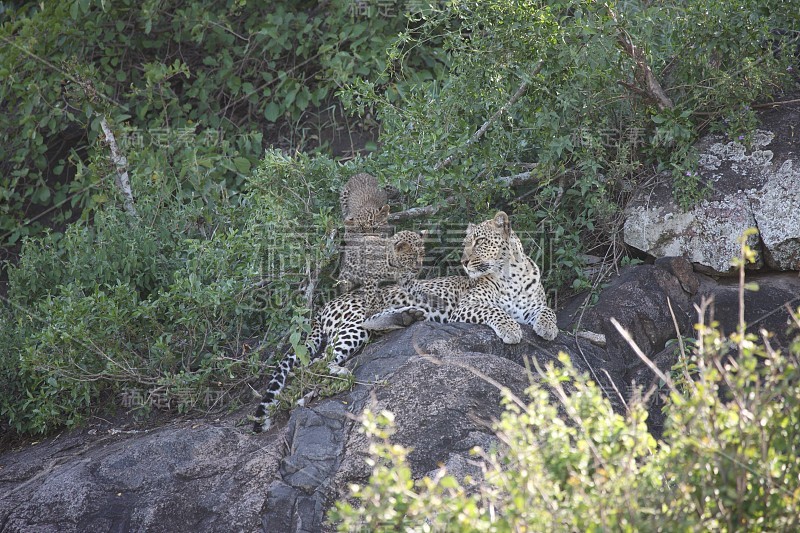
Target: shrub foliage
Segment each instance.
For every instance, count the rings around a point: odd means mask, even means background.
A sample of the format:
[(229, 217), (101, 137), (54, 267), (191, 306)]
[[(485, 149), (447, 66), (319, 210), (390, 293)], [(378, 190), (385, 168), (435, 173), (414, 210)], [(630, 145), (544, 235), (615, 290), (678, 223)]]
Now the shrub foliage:
[[(9, 283), (0, 311), (0, 411), (4, 428), (37, 433), (72, 424), (112, 397), (139, 390), (153, 404), (190, 409), (219, 392), (228, 401), (241, 395), (272, 354), (300, 343), (318, 282), (323, 286), (334, 256), (337, 192), (347, 175), (368, 170), (399, 189), (405, 207), (432, 206), (430, 224), (474, 221), (498, 207), (513, 210), (516, 230), (536, 247), (550, 287), (587, 288), (582, 262), (585, 253), (618, 257), (620, 206), (646, 173), (665, 169), (675, 176), (675, 196), (687, 206), (703, 193), (693, 169), (692, 140), (710, 126), (744, 137), (756, 125), (751, 103), (770, 97), (792, 83), (790, 68), (800, 22), (794, 0), (600, 3), (588, 0), (411, 2), (387, 15), (378, 2), (211, 2), (70, 0), (66, 2), (0, 2), (0, 246), (20, 246), (20, 256), (3, 267)], [(335, 107), (329, 122), (342, 117), (341, 106), (381, 124), (380, 146), (368, 157), (343, 164), (324, 156), (305, 156), (298, 149), (320, 147), (320, 113)], [(99, 124), (106, 119), (126, 156), (138, 218), (121, 209), (109, 147)], [(649, 71), (665, 92), (659, 97), (648, 82)], [(267, 150), (267, 142), (295, 152)]]
[[(356, 11), (354, 2), (339, 0), (324, 3), (283, 0), (266, 4), (244, 1), (216, 2), (71, 0), (63, 2), (24, 2), (0, 4), (0, 177), (0, 245), (11, 244), (42, 229), (44, 220), (56, 223), (71, 220), (103, 199), (96, 177), (78, 171), (95, 154), (105, 154), (99, 120), (105, 116), (134, 146), (153, 143), (169, 153), (191, 145), (196, 164), (175, 165), (185, 193), (204, 193), (204, 183), (191, 183), (191, 168), (197, 165), (216, 182), (236, 191), (263, 154), (263, 132), (272, 142), (296, 149), (318, 146), (323, 142), (312, 124), (334, 120), (335, 91), (358, 75), (378, 80), (386, 65), (384, 49), (406, 25), (405, 18), (380, 16), (375, 10)], [(408, 70), (411, 83), (431, 78), (442, 66), (432, 47), (419, 49)], [(402, 89), (392, 80), (384, 80), (391, 95)]]
[[(259, 375), (264, 365), (288, 337), (300, 337), (310, 305), (304, 288), (316, 275), (308, 267), (324, 269), (335, 253), (327, 235), (334, 227), (329, 212), (345, 169), (326, 158), (288, 158), (274, 151), (246, 182), (251, 194), (218, 199), (214, 204), (163, 202), (160, 192), (138, 197), (139, 220), (112, 205), (98, 212), (91, 223), (73, 223), (63, 235), (55, 234), (26, 239), (20, 264), (9, 267), (9, 295), (0, 315), (0, 412), (10, 427), (20, 432), (44, 432), (64, 425), (73, 426), (98, 403), (126, 407), (201, 409), (218, 408), (236, 400)], [(326, 180), (332, 180), (328, 189), (317, 189)], [(123, 400), (132, 396), (138, 399), (133, 406)], [(132, 186), (142, 191), (136, 179)]]
[[(539, 370), (542, 379), (528, 390), (528, 405), (506, 397), (507, 410), (495, 427), (502, 442), (497, 450), (475, 450), (476, 459), (483, 467), (482, 479), (457, 480), (443, 470), (435, 479), (414, 480), (405, 460), (408, 450), (391, 443), (391, 413), (365, 414), (364, 428), (374, 438), (370, 449), (373, 472), (367, 484), (352, 487), (351, 498), (337, 504), (330, 517), (341, 531), (441, 531), (455, 529), (465, 531), (609, 531), (793, 531), (800, 519), (800, 338), (785, 355), (751, 338), (722, 338), (715, 328), (699, 325), (698, 370), (684, 393), (674, 389), (669, 396), (664, 440), (656, 443), (645, 426), (647, 412), (641, 401), (632, 402), (626, 415), (616, 414), (600, 389), (587, 376), (577, 374), (564, 354), (561, 359), (564, 367)], [(552, 404), (553, 395), (561, 401), (562, 411)], [(573, 385), (570, 395), (564, 392), (565, 381)], [(737, 351), (735, 360), (727, 356)]]

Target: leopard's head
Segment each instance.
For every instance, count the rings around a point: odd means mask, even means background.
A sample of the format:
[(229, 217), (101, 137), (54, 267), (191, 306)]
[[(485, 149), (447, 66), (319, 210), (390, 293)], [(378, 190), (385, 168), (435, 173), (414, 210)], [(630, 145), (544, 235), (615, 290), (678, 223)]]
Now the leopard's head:
[(402, 230), (393, 235), (392, 240), (392, 252), (389, 258), (389, 264), (400, 274), (410, 273), (414, 274), (418, 273), (422, 266), (425, 254), (424, 238), (428, 235), (426, 231), (418, 233), (412, 231)]
[(503, 270), (508, 264), (509, 259), (515, 252), (514, 241), (516, 237), (511, 229), (508, 216), (505, 212), (501, 211), (496, 214), (494, 218), (475, 225), (470, 224), (467, 229), (461, 262), (468, 276), (473, 279), (492, 274), (501, 275)]
[(371, 208), (363, 209), (353, 215), (349, 215), (345, 217), (344, 222), (346, 228), (358, 232), (369, 232), (374, 231), (384, 226), (388, 223), (389, 209), (389, 205), (384, 205), (380, 208)]

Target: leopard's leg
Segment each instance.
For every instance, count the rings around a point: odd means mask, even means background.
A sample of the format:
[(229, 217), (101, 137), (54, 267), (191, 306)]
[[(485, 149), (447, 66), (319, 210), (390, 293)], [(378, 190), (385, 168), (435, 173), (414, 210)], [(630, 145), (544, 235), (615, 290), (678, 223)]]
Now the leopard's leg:
[[(269, 416), (269, 409), (278, 403), (277, 397), (284, 388), (291, 370), (296, 364), (298, 360), (296, 353), (290, 351), (281, 361), (278, 366), (273, 372), (266, 390), (263, 394), (255, 413), (253, 431), (257, 433), (268, 430), (271, 426), (271, 420)], [(310, 333), (306, 341), (306, 346), (313, 362), (322, 356), (326, 341), (321, 321), (315, 320)]]
[(515, 321), (507, 312), (495, 306), (490, 304), (469, 299), (461, 302), (454, 313), (451, 322), (464, 322), (489, 325), (501, 339), (506, 344), (516, 344), (520, 342), (522, 338), (522, 330), (520, 324)]
[(432, 314), (421, 308), (416, 306), (392, 307), (372, 315), (364, 321), (361, 325), (365, 330), (384, 332), (404, 328), (409, 326), (415, 322), (422, 320), (441, 321), (436, 319)]
[(543, 305), (532, 310), (529, 317), (526, 316), (526, 323), (531, 325), (537, 334), (546, 340), (552, 340), (556, 338), (558, 334), (557, 317), (553, 310)]
[(547, 306), (545, 291), (541, 284), (537, 284), (531, 289), (532, 293), (531, 300), (538, 303), (530, 307), (524, 311), (521, 321), (532, 326), (537, 334), (546, 340), (554, 340), (558, 334), (557, 318), (553, 310)]
[(346, 324), (341, 328), (333, 342), (333, 359), (329, 364), (329, 370), (331, 374), (338, 375), (348, 374), (350, 371), (342, 366), (345, 362), (362, 348), (368, 342), (370, 333), (354, 320)]
[(364, 307), (364, 316), (369, 316), (382, 310), (383, 306), (383, 300), (380, 288), (379, 287), (379, 280), (370, 279), (365, 282), (362, 287)]

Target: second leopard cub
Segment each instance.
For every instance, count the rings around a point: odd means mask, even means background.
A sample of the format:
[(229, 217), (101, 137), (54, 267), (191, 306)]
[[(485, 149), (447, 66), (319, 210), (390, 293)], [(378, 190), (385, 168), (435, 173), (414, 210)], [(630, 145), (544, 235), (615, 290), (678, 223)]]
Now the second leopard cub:
[[(348, 372), (340, 366), (359, 350), (369, 340), (370, 332), (362, 326), (363, 321), (378, 310), (395, 305), (408, 306), (412, 301), (400, 286), (381, 288), (376, 286), (373, 292), (361, 290), (344, 294), (328, 302), (315, 317), (305, 343), (312, 362), (324, 357), (326, 345), (332, 346), (333, 358), (329, 366), (332, 373)], [(392, 252), (388, 262), (400, 271), (400, 277), (407, 280), (415, 277), (424, 257), (424, 245), (422, 236), (409, 231), (400, 231), (390, 239)], [(277, 396), (283, 389), (291, 371), (298, 361), (297, 355), (291, 351), (280, 362), (271, 375), (269, 383), (255, 414), (254, 433), (268, 430), (271, 424), (269, 411), (277, 402)], [(422, 312), (417, 312), (411, 319), (417, 319)]]

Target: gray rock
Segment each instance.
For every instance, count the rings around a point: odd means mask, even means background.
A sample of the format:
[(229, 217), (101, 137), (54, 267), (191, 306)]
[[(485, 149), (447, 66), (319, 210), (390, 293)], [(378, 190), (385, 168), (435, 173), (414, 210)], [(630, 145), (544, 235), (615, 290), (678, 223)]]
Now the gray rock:
[[(759, 335), (760, 330), (766, 330), (772, 334), (770, 341), (773, 348), (788, 349), (794, 334), (788, 330), (791, 321), (787, 308), (797, 310), (800, 305), (800, 276), (794, 273), (774, 273), (769, 275), (750, 275), (746, 282), (758, 284), (758, 291), (745, 291), (744, 295), (745, 311), (744, 316), (748, 333)], [(738, 281), (731, 279), (721, 279), (716, 281), (700, 275), (701, 285), (694, 299), (694, 304), (699, 306), (703, 298), (710, 299), (714, 304), (704, 322), (717, 321), (723, 334), (728, 335), (738, 330), (739, 302), (739, 290)]]
[(655, 265), (643, 265), (622, 269), (619, 276), (611, 281), (607, 289), (602, 292), (596, 304), (573, 322), (576, 327), (604, 334), (606, 338), (607, 357), (617, 362), (624, 377), (623, 382), (630, 383), (630, 376), (637, 372), (644, 364), (610, 321), (613, 317), (628, 330), (636, 344), (647, 356), (651, 357), (660, 351), (668, 340), (678, 336), (667, 302), (671, 304), (680, 333), (690, 333), (694, 319), (692, 300), (699, 288), (700, 280), (684, 258), (667, 258), (657, 261)]
[(387, 408), (396, 414), (397, 429), (394, 440), (413, 449), (408, 461), (417, 478), (449, 465), (459, 477), (477, 473), (470, 451), (476, 446), (491, 447), (497, 440), (490, 425), (503, 413), (500, 387), (521, 398), (532, 377), (524, 365), (534, 359), (541, 365), (556, 359), (559, 349), (573, 352), (578, 369), (596, 372), (601, 383), (606, 379), (609, 391), (625, 387), (611, 381), (598, 369), (606, 364), (598, 348), (563, 335), (551, 343), (543, 342), (526, 326), (524, 341), (514, 347), (503, 344), (488, 326), (422, 323), (391, 333), (368, 347), (350, 364), (360, 385), (349, 392), (293, 410), (286, 425), (279, 424), (265, 435), (253, 436), (242, 422), (252, 407), (217, 422), (174, 423), (157, 430), (92, 437), (85, 429), (0, 457), (0, 531), (324, 531), (324, 513), (334, 500), (345, 495), (351, 483), (365, 481), (371, 471), (364, 461), (369, 445), (357, 419), (366, 406), (376, 412)]
[[(656, 257), (683, 256), (694, 263), (707, 267), (711, 272), (725, 274), (733, 272), (731, 259), (740, 255), (739, 239), (747, 229), (757, 225), (754, 215), (750, 210), (748, 195), (742, 191), (714, 200), (706, 200), (688, 212), (683, 212), (673, 199), (671, 187), (666, 180), (646, 195), (639, 196), (627, 207), (624, 228), (624, 239), (626, 244)], [(758, 267), (763, 263), (763, 254), (757, 236), (751, 236), (747, 243), (758, 252)]]
[(281, 431), (260, 442), (232, 426), (203, 423), (196, 427), (184, 422), (152, 431), (129, 434), (106, 435), (94, 440), (84, 431), (64, 439), (57, 438), (42, 444), (2, 456), (0, 472), (0, 530), (7, 531), (250, 531), (257, 529), (268, 486), (278, 473)]
[(754, 133), (751, 146), (747, 147), (738, 140), (728, 140), (719, 135), (709, 135), (698, 142), (700, 176), (711, 189), (711, 196), (687, 212), (683, 212), (673, 200), (671, 177), (661, 176), (658, 185), (650, 190), (640, 190), (627, 207), (623, 238), (627, 244), (655, 257), (683, 256), (711, 274), (730, 274), (735, 272), (730, 259), (739, 256), (739, 239), (747, 228), (756, 227), (760, 233), (749, 238), (748, 243), (757, 253), (757, 262), (749, 268), (768, 267), (781, 270), (800, 270), (800, 142), (794, 130), (800, 119), (800, 106), (794, 105), (761, 113), (762, 127)]
[(786, 160), (770, 177), (765, 186), (754, 194), (752, 204), (753, 213), (765, 250), (765, 260), (770, 267), (780, 270), (800, 270), (800, 160)]
[[(607, 335), (606, 350), (565, 332), (551, 342), (544, 342), (526, 325), (523, 340), (517, 345), (505, 345), (487, 325), (418, 323), (380, 338), (349, 363), (359, 384), (351, 391), (297, 408), (265, 434), (254, 436), (243, 422), (252, 405), (219, 420), (177, 421), (156, 430), (122, 433), (105, 427), (77, 430), (0, 456), (0, 531), (326, 531), (325, 514), (333, 501), (347, 495), (350, 484), (366, 482), (372, 469), (365, 463), (369, 442), (360, 429), (359, 417), (366, 407), (375, 412), (387, 409), (395, 413), (396, 427), (393, 441), (412, 448), (408, 462), (414, 477), (441, 475), (445, 470), (460, 479), (479, 479), (481, 471), (471, 451), (477, 446), (487, 449), (501, 444), (491, 425), (503, 412), (501, 388), (522, 399), (538, 365), (556, 364), (559, 351), (570, 353), (575, 368), (592, 376), (621, 413), (631, 395), (631, 382), (647, 387), (659, 384), (608, 323), (611, 316), (618, 318), (645, 351), (665, 370), (674, 362), (674, 350), (664, 348), (665, 340), (676, 336), (665, 300), (670, 298), (682, 331), (691, 330), (693, 304), (703, 295), (714, 295), (726, 329), (737, 313), (729, 306), (735, 287), (694, 273), (688, 261), (671, 257), (650, 265), (629, 268), (601, 294), (598, 304), (584, 313), (581, 327)], [(762, 290), (750, 295), (749, 319), (773, 328), (786, 319), (773, 309), (787, 301), (799, 305), (800, 279), (787, 275), (760, 278)], [(660, 407), (657, 393), (651, 406), (650, 428), (658, 435)], [(559, 319), (577, 321), (577, 315)]]

